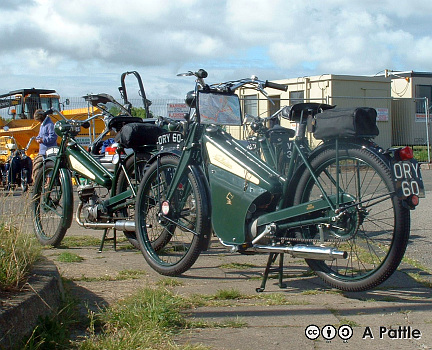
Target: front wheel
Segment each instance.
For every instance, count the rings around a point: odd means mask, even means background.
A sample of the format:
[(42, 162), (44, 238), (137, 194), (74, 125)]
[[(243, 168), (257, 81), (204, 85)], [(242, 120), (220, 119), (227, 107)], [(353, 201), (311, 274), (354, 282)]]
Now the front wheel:
[[(328, 196), (336, 194), (337, 184), (344, 197), (345, 204), (341, 208), (341, 215), (334, 215), (335, 220), (329, 224), (303, 227), (296, 232), (297, 238), (318, 244), (324, 239), (326, 245), (347, 252), (349, 258), (330, 261), (306, 260), (309, 266), (328, 284), (345, 291), (362, 291), (370, 289), (382, 283), (396, 270), (402, 259), (409, 239), (410, 223), (410, 213), (396, 196), (389, 168), (383, 161), (366, 149), (351, 147), (339, 151), (339, 165), (337, 165), (336, 150), (332, 149), (324, 150), (311, 160), (311, 166)], [(321, 198), (321, 193), (310, 173), (306, 170), (299, 180), (294, 199), (294, 205)], [(315, 214), (308, 214), (303, 219), (313, 218)]]
[[(168, 188), (179, 165), (179, 159), (174, 156), (163, 156), (147, 170), (139, 188), (136, 205), (136, 220), (137, 236), (143, 255), (151, 267), (159, 273), (168, 276), (177, 276), (188, 270), (194, 264), (201, 252), (202, 242), (209, 233), (208, 219), (204, 213), (203, 193), (199, 185), (199, 180), (192, 171), (188, 169), (175, 190), (174, 195), (169, 204), (165, 201)], [(162, 214), (162, 203), (166, 211), (169, 205), (169, 213)]]
[[(39, 241), (43, 245), (51, 245), (55, 247), (60, 244), (67, 230), (71, 225), (73, 213), (73, 207), (72, 186), (70, 174), (67, 169), (61, 169), (55, 176), (53, 171), (54, 165), (52, 162), (48, 162), (42, 167), (38, 173), (34, 183), (32, 206), (33, 221), (35, 233)], [(49, 187), (52, 182), (52, 188)]]

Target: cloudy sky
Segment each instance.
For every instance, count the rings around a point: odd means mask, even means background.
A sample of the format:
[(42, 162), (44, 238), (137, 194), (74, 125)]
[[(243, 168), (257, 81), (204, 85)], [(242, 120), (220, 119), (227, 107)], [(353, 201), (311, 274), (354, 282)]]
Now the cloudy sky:
[(107, 92), (117, 97), (121, 72), (136, 70), (141, 74), (149, 99), (181, 97), (193, 87), (193, 78), (177, 78), (176, 73), (203, 68), (209, 72), (208, 83), (258, 75), (262, 79), (272, 80), (326, 74), (374, 75), (386, 69), (424, 71), (432, 71), (432, 33), (431, 28), (432, 0), (349, 0), (260, 0), (28, 0), (0, 0), (0, 93), (25, 87), (54, 88), (63, 96), (72, 97), (92, 93)]

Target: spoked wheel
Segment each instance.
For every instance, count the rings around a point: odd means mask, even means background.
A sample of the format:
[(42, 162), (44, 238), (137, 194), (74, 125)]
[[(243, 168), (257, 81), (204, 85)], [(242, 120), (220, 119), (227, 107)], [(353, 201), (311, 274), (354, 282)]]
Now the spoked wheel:
[[(353, 147), (339, 152), (339, 173), (336, 164), (336, 151), (332, 149), (325, 150), (317, 155), (311, 162), (319, 181), (328, 195), (336, 194), (336, 183), (342, 191), (344, 205), (335, 217), (335, 221), (328, 225), (302, 227), (297, 233), (297, 238), (307, 239), (312, 243), (324, 238), (326, 246), (333, 247), (348, 253), (348, 259), (337, 259), (332, 261), (306, 260), (310, 267), (329, 285), (347, 291), (361, 291), (371, 289), (384, 281), (396, 270), (402, 259), (409, 239), (410, 223), (410, 214), (408, 209), (404, 208), (395, 193), (389, 168), (377, 157), (365, 149)], [(294, 205), (320, 198), (321, 193), (309, 172), (305, 171), (300, 178), (294, 200)], [(305, 219), (312, 218), (313, 214), (305, 215)]]
[(33, 162), (32, 176), (33, 182), (34, 183), (36, 179), (38, 174), (42, 168), (43, 166), (44, 159), (43, 155), (38, 154), (34, 159)]
[[(138, 187), (143, 177), (145, 170), (147, 162), (151, 155), (147, 153), (141, 153), (136, 155), (136, 161), (133, 156), (128, 159), (125, 164), (125, 169), (130, 179), (132, 185), (136, 191), (138, 191)], [(127, 190), (130, 186), (129, 182), (126, 176), (124, 171), (121, 171), (118, 180), (116, 187), (116, 194), (122, 193)], [(128, 208), (121, 210), (117, 213), (118, 217), (129, 218), (127, 219), (134, 220), (134, 204), (131, 204)], [(139, 243), (137, 239), (135, 231), (124, 231), (124, 234), (128, 240), (135, 248), (139, 249)]]
[(201, 251), (201, 244), (204, 237), (210, 233), (207, 217), (203, 216), (203, 196), (196, 177), (191, 171), (187, 170), (185, 176), (175, 190), (174, 197), (170, 203), (165, 201), (168, 187), (172, 180), (179, 163), (178, 158), (173, 156), (163, 156), (159, 162), (153, 163), (146, 173), (139, 189), (136, 206), (136, 216), (137, 236), (141, 246), (141, 250), (146, 260), (152, 268), (161, 274), (171, 276), (179, 275), (189, 269), (197, 259)]
[(49, 162), (39, 171), (34, 184), (32, 207), (33, 222), (36, 235), (39, 241), (43, 245), (47, 245), (58, 246), (61, 242), (67, 230), (71, 224), (73, 213), (73, 205), (71, 180), (69, 172), (65, 169), (61, 169), (55, 178), (52, 189), (49, 191), (49, 186), (53, 173), (53, 163)]

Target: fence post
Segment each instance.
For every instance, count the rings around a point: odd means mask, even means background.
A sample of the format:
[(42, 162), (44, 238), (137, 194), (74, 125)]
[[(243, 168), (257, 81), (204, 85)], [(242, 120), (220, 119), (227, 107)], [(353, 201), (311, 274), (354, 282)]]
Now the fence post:
[(426, 131), (427, 143), (428, 159), (428, 163), (431, 163), (430, 150), (429, 128), (430, 122), (430, 117), (429, 100), (426, 96), (425, 99), (425, 111)]

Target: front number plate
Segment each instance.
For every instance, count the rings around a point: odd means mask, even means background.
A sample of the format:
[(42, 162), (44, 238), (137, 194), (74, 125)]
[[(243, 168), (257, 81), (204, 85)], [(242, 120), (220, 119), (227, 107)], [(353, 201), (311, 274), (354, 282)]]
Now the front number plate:
[(395, 186), (396, 192), (398, 197), (404, 199), (412, 195), (416, 195), (419, 197), (424, 198), (425, 196), (424, 186), (420, 169), (420, 164), (416, 160), (412, 159), (404, 161), (393, 162), (392, 167), (393, 179)]

